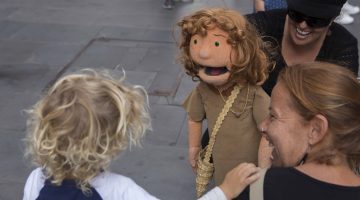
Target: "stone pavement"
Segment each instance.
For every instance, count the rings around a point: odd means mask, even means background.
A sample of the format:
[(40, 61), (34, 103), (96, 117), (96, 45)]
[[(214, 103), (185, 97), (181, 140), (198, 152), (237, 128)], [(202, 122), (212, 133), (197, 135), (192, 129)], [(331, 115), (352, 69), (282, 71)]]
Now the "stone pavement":
[[(177, 48), (174, 38), (174, 26), (180, 17), (201, 8), (219, 6), (237, 9), (243, 13), (250, 13), (252, 9), (252, 0), (195, 0), (191, 3), (177, 3), (174, 10), (165, 10), (161, 8), (162, 1), (148, 0), (58, 0), (54, 1), (42, 0), (0, 0), (0, 7), (0, 135), (0, 200), (21, 199), (23, 187), (28, 174), (35, 167), (23, 157), (24, 152), (25, 118), (24, 109), (28, 108), (40, 98), (42, 90), (62, 75), (84, 68), (106, 69), (119, 74), (125, 69), (128, 82), (142, 85), (148, 90), (150, 97), (153, 131), (146, 136), (142, 148), (134, 148), (122, 154), (111, 166), (112, 170), (132, 178), (152, 194), (162, 199), (186, 200), (195, 199), (194, 176), (187, 162), (187, 138), (186, 115), (180, 104), (195, 84), (184, 74), (180, 65), (176, 63)], [(346, 27), (358, 37), (360, 17), (355, 15), (355, 23)]]

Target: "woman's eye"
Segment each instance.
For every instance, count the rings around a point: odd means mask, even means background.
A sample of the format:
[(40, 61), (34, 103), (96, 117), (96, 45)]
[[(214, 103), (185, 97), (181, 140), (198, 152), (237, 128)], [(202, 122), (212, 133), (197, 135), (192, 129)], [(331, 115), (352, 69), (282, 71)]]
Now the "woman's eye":
[(219, 45), (221, 44), (217, 41), (215, 41), (214, 45), (217, 47), (221, 46)]
[(194, 39), (193, 42), (196, 46), (197, 43), (197, 39)]

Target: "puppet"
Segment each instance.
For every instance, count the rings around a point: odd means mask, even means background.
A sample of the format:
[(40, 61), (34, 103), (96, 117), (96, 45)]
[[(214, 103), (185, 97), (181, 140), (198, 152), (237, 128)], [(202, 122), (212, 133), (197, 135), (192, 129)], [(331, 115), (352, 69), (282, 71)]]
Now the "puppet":
[(240, 90), (224, 119), (217, 133), (212, 153), (215, 171), (214, 173), (216, 186), (220, 184), (228, 171), (240, 163), (245, 162), (257, 163), (258, 150), (261, 134), (257, 127), (268, 114), (269, 97), (260, 86), (267, 78), (269, 61), (264, 50), (264, 44), (252, 25), (238, 12), (226, 9), (215, 8), (201, 10), (185, 17), (177, 24), (181, 30), (179, 47), (181, 52), (180, 59), (185, 68), (187, 74), (191, 76), (193, 80), (199, 80), (199, 84), (184, 101), (183, 106), (188, 113), (189, 141), (189, 159), (191, 167), (196, 171), (196, 161), (201, 148), (202, 122), (206, 119), (211, 136), (218, 116), (236, 85)]

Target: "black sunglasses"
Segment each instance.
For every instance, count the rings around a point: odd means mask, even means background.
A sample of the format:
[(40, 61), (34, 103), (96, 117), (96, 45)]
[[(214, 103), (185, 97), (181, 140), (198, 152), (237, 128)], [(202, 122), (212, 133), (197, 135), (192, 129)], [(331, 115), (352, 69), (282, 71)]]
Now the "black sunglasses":
[(319, 18), (307, 16), (301, 13), (294, 10), (288, 9), (287, 13), (291, 20), (292, 20), (297, 23), (300, 23), (304, 21), (308, 24), (307, 25), (313, 28), (320, 28), (328, 26), (331, 22), (333, 18), (329, 18), (325, 19), (323, 18)]

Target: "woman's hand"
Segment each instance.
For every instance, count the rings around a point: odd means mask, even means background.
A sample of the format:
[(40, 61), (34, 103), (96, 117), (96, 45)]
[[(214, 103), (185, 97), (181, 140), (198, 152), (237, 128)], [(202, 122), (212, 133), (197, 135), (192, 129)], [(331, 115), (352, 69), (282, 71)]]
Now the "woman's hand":
[(198, 155), (201, 149), (201, 147), (189, 147), (189, 154), (188, 152), (189, 160), (190, 164), (194, 172), (196, 173), (197, 165), (197, 163)]
[(248, 185), (252, 183), (260, 177), (259, 170), (260, 172), (260, 168), (256, 167), (254, 164), (250, 163), (242, 163), (227, 173), (223, 182), (219, 187), (224, 193), (227, 198), (228, 199), (232, 199), (238, 196)]

